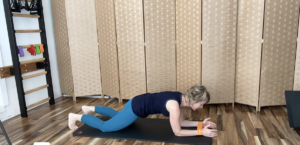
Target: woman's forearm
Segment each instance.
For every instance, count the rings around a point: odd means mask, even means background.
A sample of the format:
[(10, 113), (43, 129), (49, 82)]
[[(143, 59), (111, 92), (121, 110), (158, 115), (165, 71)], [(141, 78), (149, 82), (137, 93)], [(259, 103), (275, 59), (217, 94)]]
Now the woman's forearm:
[(185, 123), (184, 125), (192, 127), (191, 126), (197, 127), (197, 130), (188, 130), (184, 129), (176, 130), (178, 131), (174, 134), (177, 136), (190, 136), (203, 135), (203, 124), (202, 122), (194, 121), (190, 121), (186, 120), (181, 123)]
[(181, 126), (184, 127), (197, 127), (199, 121), (194, 121), (184, 120), (181, 122)]
[(179, 132), (174, 135), (178, 136), (196, 136), (197, 134), (197, 130), (180, 130)]

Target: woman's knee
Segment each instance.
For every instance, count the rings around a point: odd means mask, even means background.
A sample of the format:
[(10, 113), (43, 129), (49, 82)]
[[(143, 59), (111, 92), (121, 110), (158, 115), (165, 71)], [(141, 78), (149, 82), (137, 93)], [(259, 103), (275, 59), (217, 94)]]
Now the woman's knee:
[(104, 128), (99, 128), (99, 130), (101, 130), (103, 132), (111, 132), (111, 131)]
[(112, 132), (120, 130), (121, 129), (117, 129), (112, 126), (101, 126), (103, 127), (99, 128), (102, 132)]
[(121, 130), (125, 128), (131, 124), (131, 123), (125, 121), (121, 123), (120, 122), (116, 122), (111, 120), (107, 120), (109, 121), (105, 121), (102, 125), (100, 130), (103, 132), (112, 132)]

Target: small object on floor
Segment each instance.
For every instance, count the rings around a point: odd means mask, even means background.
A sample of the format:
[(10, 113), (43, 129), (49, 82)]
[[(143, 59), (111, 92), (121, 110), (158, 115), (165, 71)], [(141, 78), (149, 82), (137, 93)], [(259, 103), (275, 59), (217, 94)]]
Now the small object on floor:
[(20, 57), (23, 57), (24, 55), (23, 47), (21, 46), (17, 47), (19, 48), (19, 51), (18, 51), (20, 55)]
[[(179, 137), (175, 136), (175, 135), (172, 130), (171, 127), (170, 123), (168, 119), (162, 119), (142, 118), (138, 118), (135, 122), (126, 128), (122, 130), (114, 132), (102, 132), (99, 130), (95, 128), (89, 126), (85, 124), (73, 132), (73, 136), (95, 137), (104, 138), (124, 139), (135, 140), (145, 141), (160, 142), (173, 143), (186, 144), (209, 145), (213, 144), (212, 143), (212, 138), (201, 136)], [(109, 120), (109, 117), (104, 116), (100, 118), (104, 120)], [(186, 129), (196, 129), (196, 127), (192, 127), (194, 128), (183, 128)]]

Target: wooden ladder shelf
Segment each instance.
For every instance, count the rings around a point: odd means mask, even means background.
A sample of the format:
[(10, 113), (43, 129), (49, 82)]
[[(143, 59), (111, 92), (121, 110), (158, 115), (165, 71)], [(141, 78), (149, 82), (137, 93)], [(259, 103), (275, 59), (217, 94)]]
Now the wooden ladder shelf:
[[(55, 105), (52, 78), (51, 73), (50, 60), (47, 41), (46, 32), (45, 18), (43, 10), (43, 0), (34, 0), (35, 2), (34, 7), (26, 8), (24, 4), (23, 0), (17, 2), (21, 7), (12, 7), (12, 0), (2, 0), (4, 9), (10, 46), (13, 65), (0, 68), (0, 79), (15, 76), (16, 87), (20, 109), (21, 115), (23, 117), (28, 117), (27, 110), (48, 101), (50, 105)], [(19, 51), (20, 47), (18, 47), (17, 42), (16, 33), (39, 33), (41, 42), (39, 42), (43, 45), (44, 51), (36, 54), (41, 54), (42, 58), (35, 59), (26, 61), (20, 61), (19, 56), (20, 52)], [(16, 30), (14, 26), (14, 19), (22, 19), (26, 25), (26, 20), (33, 18), (37, 18), (39, 27), (31, 30)], [(24, 91), (24, 87), (23, 81), (34, 77), (43, 75), (46, 76), (45, 77), (46, 81), (45, 85), (26, 91)], [(47, 99), (42, 98), (34, 104), (26, 104), (26, 95), (36, 92), (43, 89), (47, 89)], [(35, 71), (38, 70), (44, 70), (39, 72), (25, 76), (21, 75), (26, 73)], [(23, 45), (22, 48), (30, 48), (31, 44), (27, 45)], [(27, 10), (27, 14), (22, 14), (24, 9)], [(27, 0), (27, 2), (33, 2), (33, 0)], [(17, 17), (23, 17), (21, 18), (15, 18)], [(40, 57), (38, 56), (32, 56), (35, 57)], [(37, 45), (36, 43), (32, 45)]]
[(35, 15), (25, 14), (13, 13), (13, 16), (16, 17), (21, 17), (34, 18), (40, 18), (40, 16), (39, 15)]
[(23, 81), (24, 80), (35, 77), (42, 75), (47, 74), (47, 71), (46, 71), (39, 73), (27, 76), (23, 77)]
[(21, 45), (21, 46), (23, 49), (32, 47), (29, 45)]
[(15, 30), (15, 33), (39, 33), (43, 31), (40, 30)]
[(25, 95), (32, 93), (45, 88), (49, 87), (49, 85), (46, 85), (39, 87), (25, 92)]
[(27, 110), (32, 108), (38, 105), (46, 102), (50, 100), (52, 98), (49, 97), (47, 98), (42, 100), (31, 105), (27, 106)]

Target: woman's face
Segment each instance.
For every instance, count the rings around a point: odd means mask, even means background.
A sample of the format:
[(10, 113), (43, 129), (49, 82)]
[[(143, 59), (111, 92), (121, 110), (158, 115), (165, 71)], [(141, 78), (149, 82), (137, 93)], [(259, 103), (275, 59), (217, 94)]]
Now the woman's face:
[(203, 108), (203, 105), (207, 102), (205, 101), (200, 101), (200, 102), (192, 104), (191, 107), (194, 111), (200, 108)]

